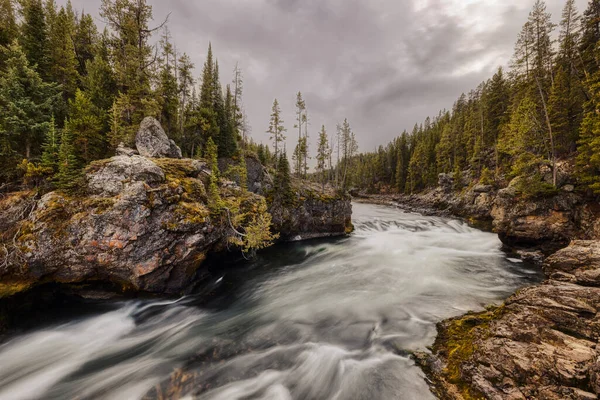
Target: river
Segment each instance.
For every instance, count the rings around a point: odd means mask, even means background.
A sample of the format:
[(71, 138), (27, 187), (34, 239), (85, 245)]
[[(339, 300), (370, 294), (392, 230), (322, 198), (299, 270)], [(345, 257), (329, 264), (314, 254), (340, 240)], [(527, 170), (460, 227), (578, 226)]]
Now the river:
[(6, 339), (0, 347), (0, 400), (44, 399), (112, 399), (173, 398), (218, 400), (281, 399), (433, 399), (422, 374), (409, 357), (409, 351), (423, 350), (434, 342), (436, 322), (501, 301), (520, 287), (536, 283), (542, 278), (538, 270), (505, 254), (496, 235), (479, 231), (455, 220), (405, 213), (390, 207), (354, 204), (355, 233), (351, 237), (274, 246), (247, 263), (215, 269), (206, 293), (170, 300), (127, 300), (91, 305), (86, 311), (63, 309), (49, 322)]

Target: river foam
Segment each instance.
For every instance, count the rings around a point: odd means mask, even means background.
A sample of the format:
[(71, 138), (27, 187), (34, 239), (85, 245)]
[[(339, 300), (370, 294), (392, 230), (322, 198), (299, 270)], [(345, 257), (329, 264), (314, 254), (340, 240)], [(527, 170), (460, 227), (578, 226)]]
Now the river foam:
[(352, 237), (278, 246), (260, 254), (257, 259), (240, 267), (219, 269), (212, 280), (215, 301), (199, 306), (195, 296), (172, 301), (128, 301), (111, 304), (112, 309), (19, 335), (0, 345), (0, 400), (53, 399), (134, 399), (158, 397), (217, 400), (248, 399), (432, 399), (422, 374), (407, 355), (412, 350), (423, 350), (433, 342), (436, 322), (504, 299), (519, 287), (538, 281), (540, 275), (527, 264), (510, 262), (495, 234), (481, 232), (455, 220), (404, 213), (393, 208), (356, 204), (354, 218), (356, 232)]

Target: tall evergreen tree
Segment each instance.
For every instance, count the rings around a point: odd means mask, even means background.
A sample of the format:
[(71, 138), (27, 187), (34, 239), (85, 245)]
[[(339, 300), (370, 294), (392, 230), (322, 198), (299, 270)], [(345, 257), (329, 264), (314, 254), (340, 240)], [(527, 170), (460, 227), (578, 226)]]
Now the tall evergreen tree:
[(56, 129), (56, 125), (54, 116), (52, 116), (49, 127), (47, 130), (44, 142), (42, 146), (42, 152), (41, 163), (42, 167), (54, 174), (58, 171), (59, 159), (59, 136)]
[(21, 37), (20, 35), (21, 44), (26, 55), (29, 63), (40, 75), (44, 80), (50, 77), (49, 65), (48, 42), (48, 33), (42, 0), (29, 0), (23, 3), (22, 14), (23, 12), (23, 22), (21, 26)]
[(267, 131), (270, 135), (270, 138), (273, 142), (274, 152), (274, 159), (279, 161), (280, 157), (279, 157), (282, 145), (286, 138), (285, 135), (286, 130), (283, 124), (284, 122), (281, 117), (281, 109), (276, 98), (273, 103), (270, 120), (269, 127)]
[(217, 139), (219, 134), (218, 115), (215, 109), (215, 64), (213, 60), (212, 45), (209, 43), (207, 55), (202, 74), (202, 79), (198, 109), (198, 116), (196, 120), (200, 127), (196, 131), (201, 133), (201, 137), (191, 138), (191, 145), (192, 149), (196, 146), (200, 146), (207, 142), (208, 138), (213, 138), (213, 141)]
[(58, 157), (58, 172), (56, 175), (57, 186), (61, 189), (67, 191), (71, 191), (77, 186), (79, 177), (81, 176), (81, 166), (75, 154), (75, 149), (72, 136), (67, 123), (65, 123), (65, 127), (62, 131)]
[[(13, 4), (13, 0), (0, 0), (0, 46), (5, 47), (9, 46), (12, 42), (12, 41), (18, 37), (18, 28), (16, 23), (15, 10)], [(2, 61), (0, 58), (0, 67), (2, 67)]]
[(109, 111), (113, 105), (117, 91), (117, 84), (114, 78), (113, 70), (106, 55), (100, 50), (91, 61), (89, 59), (86, 63), (86, 69), (87, 73), (83, 78), (83, 86), (87, 95), (92, 102), (99, 113), (98, 117), (100, 118), (104, 127), (104, 131), (108, 131), (108, 115)]
[(102, 123), (99, 114), (91, 100), (85, 93), (78, 89), (74, 99), (70, 103), (70, 115), (65, 128), (69, 131), (70, 136), (74, 149), (73, 153), (80, 164), (85, 165), (94, 160), (102, 158), (106, 155), (106, 142), (102, 130)]
[(244, 125), (244, 115), (242, 107), (243, 83), (243, 74), (241, 69), (238, 63), (236, 63), (233, 74), (234, 74), (232, 90), (233, 92), (233, 105), (234, 127), (236, 134), (241, 137), (242, 146), (245, 146), (248, 138), (246, 136), (247, 131)]
[(298, 139), (293, 156), (294, 164), (294, 170), (298, 177), (302, 176), (301, 175), (303, 159), (303, 150), (306, 145), (305, 141), (303, 139), (303, 127), (306, 122), (306, 104), (302, 96), (302, 92), (298, 92), (296, 96), (296, 122), (294, 128), (298, 129)]
[(50, 74), (51, 80), (60, 84), (63, 92), (63, 97), (66, 102), (74, 98), (77, 89), (79, 85), (79, 75), (77, 70), (78, 64), (73, 39), (75, 35), (75, 23), (74, 14), (63, 7), (61, 7), (49, 33), (49, 42), (50, 50), (49, 54), (50, 62)]
[(14, 176), (16, 163), (19, 158), (31, 159), (41, 156), (41, 147), (45, 134), (49, 128), (54, 105), (59, 94), (56, 85), (44, 82), (36, 71), (30, 66), (22, 49), (15, 40), (9, 47), (1, 49), (6, 63), (6, 70), (0, 74), (0, 178), (9, 179)]
[(176, 73), (176, 67), (175, 63), (176, 55), (173, 46), (170, 41), (169, 29), (165, 28), (161, 41), (162, 56), (159, 75), (159, 86), (157, 92), (161, 109), (159, 119), (168, 136), (173, 138), (177, 137), (179, 101), (178, 85)]
[(582, 18), (582, 31), (579, 48), (580, 55), (583, 66), (583, 75), (588, 79), (600, 69), (600, 61), (597, 57), (596, 49), (600, 40), (600, 24), (597, 22), (600, 21), (600, 0), (590, 0)]
[(224, 108), (225, 112), (224, 123), (220, 129), (219, 140), (219, 157), (232, 157), (238, 151), (237, 142), (237, 137), (235, 129), (235, 117), (234, 98), (230, 85), (227, 84)]
[(99, 38), (98, 30), (91, 15), (82, 12), (78, 20), (73, 41), (78, 64), (77, 68), (79, 76), (84, 77), (87, 73), (86, 64), (94, 59)]
[(290, 204), (293, 199), (293, 194), (291, 180), (290, 167), (286, 152), (283, 151), (277, 160), (277, 170), (274, 182), (275, 195), (274, 196), (275, 201), (284, 204)]
[(159, 107), (156, 100), (152, 95), (151, 84), (153, 77), (153, 70), (156, 60), (153, 56), (154, 50), (150, 42), (153, 34), (163, 26), (152, 28), (148, 26), (152, 18), (152, 7), (144, 0), (102, 0), (100, 15), (106, 20), (112, 32), (109, 43), (112, 61), (118, 89), (125, 98), (121, 98), (121, 103), (128, 103), (127, 117), (122, 120), (125, 130), (134, 130), (145, 116), (159, 116)]
[(318, 174), (320, 175), (319, 179), (322, 185), (322, 191), (325, 192), (325, 184), (327, 180), (327, 161), (329, 157), (330, 149), (327, 133), (324, 125), (323, 125), (319, 134), (319, 137), (317, 153), (317, 165), (316, 169)]
[(177, 136), (179, 137), (180, 145), (184, 154), (189, 154), (189, 141), (188, 136), (192, 136), (190, 129), (190, 125), (193, 126), (193, 113), (195, 105), (193, 100), (192, 93), (194, 86), (193, 70), (194, 66), (188, 55), (184, 53), (178, 60), (177, 69), (179, 88), (179, 104), (180, 108), (179, 113), (179, 133)]

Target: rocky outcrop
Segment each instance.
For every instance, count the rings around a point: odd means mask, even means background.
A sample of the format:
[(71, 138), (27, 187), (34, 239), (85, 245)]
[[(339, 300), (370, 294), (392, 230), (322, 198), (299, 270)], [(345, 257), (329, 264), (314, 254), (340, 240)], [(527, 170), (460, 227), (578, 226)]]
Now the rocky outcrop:
[(268, 209), (272, 216), (275, 230), (280, 233), (282, 240), (302, 240), (323, 237), (341, 236), (353, 232), (353, 227), (351, 221), (352, 208), (350, 196), (344, 196), (332, 193), (322, 193), (315, 188), (303, 187), (297, 187), (294, 192), (294, 199), (288, 203), (273, 202)]
[(549, 279), (542, 285), (523, 289), (506, 301), (505, 305), (477, 314), (471, 314), (438, 324), (438, 336), (433, 347), (433, 355), (416, 355), (432, 379), (435, 389), (442, 398), (455, 399), (483, 398), (492, 399), (596, 399), (600, 394), (600, 302), (600, 245), (595, 241), (573, 241), (570, 246), (557, 252), (546, 260), (544, 269)]
[(566, 246), (572, 238), (589, 238), (587, 233), (580, 228), (579, 211), (584, 205), (583, 199), (579, 195), (572, 193), (562, 192), (550, 197), (531, 199), (525, 199), (518, 196), (514, 187), (510, 186), (499, 191), (494, 201), (491, 211), (494, 223), (494, 228), (504, 243), (512, 247), (533, 247), (540, 248), (548, 253)]
[[(84, 193), (73, 196), (52, 192), (42, 197), (28, 217), (21, 222), (15, 237), (17, 258), (22, 264), (18, 278), (25, 281), (71, 283), (93, 281), (110, 282), (121, 289), (159, 293), (175, 293), (185, 288), (209, 251), (218, 249), (232, 233), (223, 216), (212, 214), (207, 203), (204, 178), (210, 174), (204, 163), (193, 160), (148, 159), (140, 156), (116, 156), (111, 159), (93, 163), (87, 171), (87, 186)], [(250, 212), (254, 204), (262, 200), (256, 196), (249, 196), (242, 205)], [(234, 191), (222, 195), (240, 195)], [(8, 279), (15, 278), (14, 269)]]
[(146, 117), (142, 122), (136, 136), (136, 148), (141, 156), (152, 158), (175, 158), (182, 159), (182, 154), (181, 149), (176, 145), (174, 141), (169, 139), (159, 122), (154, 117)]
[[(188, 159), (150, 158), (124, 152), (114, 158), (94, 162), (86, 170), (84, 186), (74, 194), (51, 192), (38, 199), (34, 192), (16, 194), (0, 200), (0, 225), (6, 229), (0, 234), (0, 299), (39, 284), (54, 282), (68, 284), (98, 282), (113, 285), (111, 290), (167, 294), (183, 292), (203, 274), (203, 262), (209, 252), (218, 252), (227, 248), (245, 248), (246, 233), (260, 221), (266, 221), (267, 203), (265, 197), (243, 190), (232, 181), (220, 180), (218, 201), (206, 194), (212, 174), (205, 161)], [(350, 198), (335, 196), (322, 196), (309, 189), (298, 190), (293, 206), (271, 207), (273, 215), (273, 233), (281, 232), (281, 240), (340, 235), (347, 233), (351, 215)], [(261, 248), (271, 243), (261, 232), (251, 239), (254, 246)], [(253, 180), (264, 181), (263, 177), (255, 176)], [(269, 230), (268, 222), (264, 229)]]
[[(264, 195), (272, 188), (272, 182), (266, 169), (260, 162), (256, 156), (252, 155), (245, 156), (247, 182), (246, 182), (248, 190), (255, 194)], [(218, 163), (219, 169), (222, 174), (231, 178), (236, 184), (241, 185), (240, 179), (239, 175), (229, 173), (230, 169), (238, 164), (236, 161), (230, 158), (219, 158)]]

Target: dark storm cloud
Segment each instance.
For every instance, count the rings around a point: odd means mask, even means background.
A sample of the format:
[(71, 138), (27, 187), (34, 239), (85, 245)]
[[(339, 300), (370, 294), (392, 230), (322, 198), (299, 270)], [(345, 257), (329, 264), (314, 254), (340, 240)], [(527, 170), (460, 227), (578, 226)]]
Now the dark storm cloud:
[[(449, 109), (456, 98), (492, 75), (498, 66), (508, 64), (517, 34), (526, 19), (533, 0), (213, 0), (180, 0), (168, 1), (150, 0), (157, 23), (170, 13), (169, 28), (179, 51), (188, 53), (196, 64), (198, 76), (204, 60), (207, 45), (210, 40), (220, 63), (222, 82), (228, 82), (235, 62), (240, 62), (245, 74), (245, 104), (255, 140), (267, 142), (266, 130), (272, 101), (277, 97), (282, 105), (290, 139), (288, 149), (292, 149), (295, 93), (300, 90), (305, 96), (310, 113), (313, 148), (317, 131), (323, 123), (333, 133), (337, 121), (347, 117), (355, 130), (362, 150), (369, 150), (388, 141), (403, 130), (444, 108)], [(100, 0), (73, 0), (75, 8), (98, 9)], [(548, 7), (557, 21), (564, 1), (548, 1)], [(581, 12), (585, 6), (585, 0), (578, 0)]]

